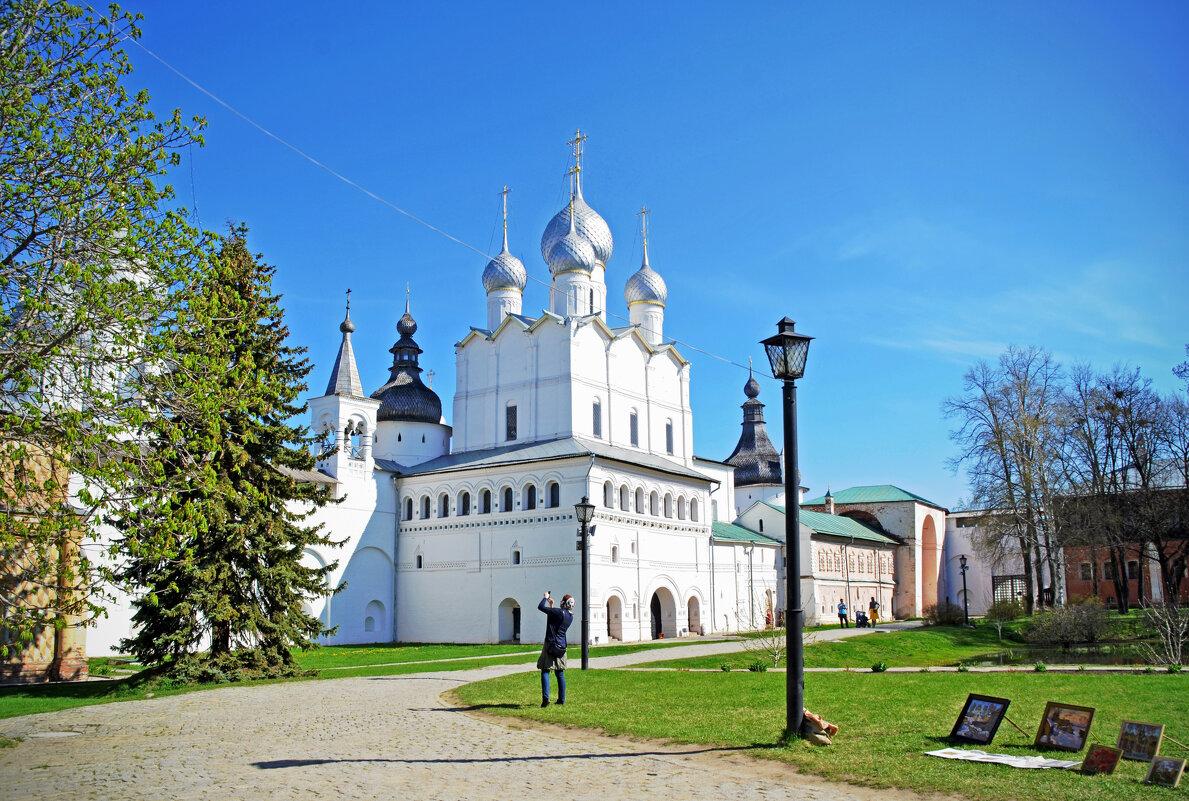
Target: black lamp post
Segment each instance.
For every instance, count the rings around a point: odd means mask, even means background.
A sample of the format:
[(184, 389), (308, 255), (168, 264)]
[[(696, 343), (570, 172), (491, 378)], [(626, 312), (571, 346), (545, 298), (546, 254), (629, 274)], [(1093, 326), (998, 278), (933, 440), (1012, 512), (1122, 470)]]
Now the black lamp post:
[(588, 525), (593, 518), (595, 506), (589, 502), (587, 496), (583, 496), (581, 502), (574, 506), (577, 518), (580, 522), (579, 545), (581, 556), (581, 669), (586, 671), (589, 667), (589, 542)]
[(803, 377), (811, 338), (794, 332), (795, 322), (786, 316), (778, 324), (778, 334), (763, 341), (774, 377), (783, 382), (783, 401), (786, 511), (785, 526), (786, 554), (786, 631), (788, 658), (786, 674), (786, 737), (799, 736), (803, 728), (804, 699), (803, 631), (804, 623), (800, 579), (801, 571), (799, 541), (799, 484), (796, 439), (796, 393), (795, 380)]
[(962, 576), (964, 615), (964, 625), (969, 626), (968, 600), (968, 596), (966, 579), (966, 575), (968, 567), (968, 561), (967, 556), (963, 554), (959, 557), (960, 567), (960, 571)]

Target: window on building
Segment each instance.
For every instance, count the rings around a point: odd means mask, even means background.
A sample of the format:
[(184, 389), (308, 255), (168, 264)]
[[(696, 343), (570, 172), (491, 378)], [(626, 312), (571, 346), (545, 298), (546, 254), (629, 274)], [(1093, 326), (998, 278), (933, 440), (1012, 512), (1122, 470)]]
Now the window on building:
[(666, 453), (670, 455), (674, 455), (674, 429), (673, 422), (670, 420), (666, 422)]
[(1079, 579), (1083, 581), (1092, 581), (1092, 564), (1089, 562), (1081, 562), (1079, 565)]
[(672, 494), (666, 493), (663, 502), (663, 510), (665, 518), (672, 518), (674, 513), (673, 506), (673, 499)]
[(517, 565), (521, 564), (521, 551), (518, 549), (513, 549), (512, 554), (511, 562), (513, 565)]
[(464, 491), (460, 497), (458, 507), (458, 514), (461, 516), (466, 516), (470, 515), (471, 509), (471, 497), (470, 493)]
[(603, 489), (603, 505), (607, 508), (613, 508), (614, 502), (614, 489), (613, 484), (609, 481), (605, 481)]
[(761, 518), (758, 522), (758, 528), (760, 533), (764, 533), (764, 522)]
[(593, 403), (592, 414), (592, 432), (594, 437), (598, 438), (602, 438), (602, 419), (601, 404), (600, 400), (595, 399)]
[(639, 447), (639, 438), (638, 413), (634, 410), (630, 412), (629, 425), (629, 429), (630, 445)]
[(636, 551), (636, 545), (634, 541), (630, 543), (630, 553), (634, 554)]
[(645, 511), (645, 496), (642, 488), (637, 488), (635, 494), (635, 512), (642, 515)]
[(431, 502), (429, 496), (427, 495), (422, 497), (421, 502), (421, 519), (427, 519), (430, 517), (430, 506)]
[(619, 551), (617, 545), (613, 545), (611, 549), (611, 562), (616, 564), (619, 560)]
[(548, 503), (550, 508), (556, 508), (560, 506), (560, 485), (556, 482), (551, 482), (548, 486)]
[(444, 518), (449, 516), (449, 496), (443, 492), (439, 497), (438, 508), (438, 516)]
[(660, 504), (659, 494), (655, 491), (651, 491), (649, 498), (649, 514), (653, 516), (659, 516)]
[(480, 495), (480, 514), (489, 514), (492, 510), (492, 494), (490, 490), (484, 489)]
[(415, 568), (419, 569), (423, 568), (424, 564), (423, 557), (421, 554), (417, 554), (415, 558)]
[(677, 515), (679, 520), (685, 520), (687, 515), (687, 503), (685, 497), (683, 496), (678, 498), (677, 505)]
[(506, 441), (513, 441), (517, 439), (517, 405), (511, 404), (506, 407)]
[(692, 522), (699, 522), (699, 503), (696, 498), (690, 500), (690, 517)]
[(1105, 580), (1112, 581), (1116, 579), (1116, 572), (1114, 568), (1114, 564), (1111, 562), (1103, 562), (1103, 575)]
[(619, 508), (624, 511), (629, 511), (629, 490), (627, 485), (621, 485), (619, 492), (620, 499), (619, 500)]
[(513, 490), (509, 487), (505, 487), (502, 492), (502, 507), (501, 511), (506, 512), (511, 512), (514, 508), (514, 497)]
[(1025, 595), (1025, 576), (1021, 574), (1008, 576), (992, 576), (992, 585), (993, 601), (1004, 601), (1023, 602)]
[(404, 519), (409, 520), (413, 519), (413, 499), (408, 497), (405, 501), (404, 510)]
[(523, 492), (523, 508), (529, 510), (535, 509), (537, 501), (536, 494), (536, 486), (528, 486)]
[(1127, 561), (1127, 574), (1129, 579), (1140, 579), (1140, 567), (1138, 561)]

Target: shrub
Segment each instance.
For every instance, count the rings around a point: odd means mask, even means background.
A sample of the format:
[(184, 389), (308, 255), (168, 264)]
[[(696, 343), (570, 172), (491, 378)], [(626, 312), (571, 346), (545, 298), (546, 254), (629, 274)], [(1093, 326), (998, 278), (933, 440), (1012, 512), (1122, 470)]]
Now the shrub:
[(1004, 623), (1020, 618), (1026, 613), (1021, 603), (1011, 600), (1001, 600), (993, 602), (983, 618), (997, 627), (998, 639), (1002, 640)]
[(882, 661), (878, 661), (871, 666), (872, 672), (878, 673), (887, 671), (888, 667), (886, 663)]
[(1108, 610), (1096, 598), (1082, 603), (1055, 608), (1035, 615), (1029, 625), (1025, 633), (1025, 640), (1034, 643), (1048, 645), (1058, 645), (1065, 649), (1076, 643), (1095, 643), (1110, 633), (1112, 627)]
[(957, 671), (962, 673), (969, 672), (969, 666), (965, 665), (960, 665), (957, 667)]
[(727, 663), (720, 664), (720, 669), (724, 672), (731, 672), (732, 668), (731, 664)]
[(1047, 672), (1047, 665), (1042, 661), (1037, 661), (1034, 665), (1034, 672)]
[(1168, 664), (1166, 667), (1167, 672), (1177, 674), (1181, 673), (1183, 669), (1183, 666), (1179, 664)]
[(263, 650), (254, 649), (236, 652), (213, 661), (205, 655), (187, 655), (175, 661), (164, 664), (153, 671), (161, 677), (162, 686), (167, 688), (195, 684), (235, 682), (256, 679), (313, 676), (316, 671), (302, 669), (297, 663), (283, 659)]
[(768, 668), (766, 663), (760, 660), (757, 660), (749, 664), (747, 669), (752, 672), (759, 672), (761, 673), (766, 672)]
[(1181, 665), (1185, 655), (1189, 654), (1189, 608), (1181, 607), (1175, 603), (1153, 605), (1144, 611), (1146, 627), (1157, 636), (1153, 644), (1143, 644), (1142, 649), (1148, 661), (1159, 664)]
[(945, 600), (937, 604), (929, 605), (924, 608), (924, 620), (926, 625), (961, 625), (965, 619), (964, 612), (962, 607), (947, 600)]

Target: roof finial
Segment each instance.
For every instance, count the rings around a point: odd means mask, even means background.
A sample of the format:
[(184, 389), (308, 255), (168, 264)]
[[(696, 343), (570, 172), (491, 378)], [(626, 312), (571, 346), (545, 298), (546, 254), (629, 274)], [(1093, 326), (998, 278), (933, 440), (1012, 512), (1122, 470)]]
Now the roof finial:
[(405, 314), (410, 314), (410, 285), (408, 281), (406, 284), (406, 303)]
[(582, 145), (589, 137), (582, 133), (580, 129), (577, 129), (572, 139), (567, 142), (572, 147), (572, 154), (575, 161), (573, 171), (574, 187), (573, 191), (581, 198), (581, 186), (580, 182), (581, 160), (583, 153)]
[(748, 364), (749, 370), (749, 378), (754, 377), (753, 372), (753, 365), (752, 358), (749, 354), (748, 358), (749, 366)]
[(651, 211), (642, 205), (641, 210), (637, 213), (642, 219), (643, 266), (648, 266), (647, 241), (647, 214)]
[(346, 291), (347, 300), (346, 301), (346, 312), (344, 320), (340, 325), (340, 332), (346, 335), (351, 333), (356, 329), (350, 318), (350, 295), (352, 290), (349, 287)]
[(350, 296), (352, 291), (349, 287), (346, 291), (346, 310), (349, 317), (350, 303)]
[(500, 193), (502, 197), (503, 236), (503, 251), (508, 252), (508, 237), (507, 214), (507, 197), (511, 190), (506, 184)]

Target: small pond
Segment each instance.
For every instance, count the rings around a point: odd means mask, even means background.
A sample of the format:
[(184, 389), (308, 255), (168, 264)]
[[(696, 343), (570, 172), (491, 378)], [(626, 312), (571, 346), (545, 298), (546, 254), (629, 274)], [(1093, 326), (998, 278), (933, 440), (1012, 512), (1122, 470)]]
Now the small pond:
[(1032, 646), (1023, 645), (1003, 651), (983, 655), (965, 662), (968, 666), (1030, 665), (1040, 661), (1050, 665), (1142, 665), (1146, 663), (1139, 646), (1134, 643), (1115, 643), (1111, 644), (1080, 645), (1068, 648)]

